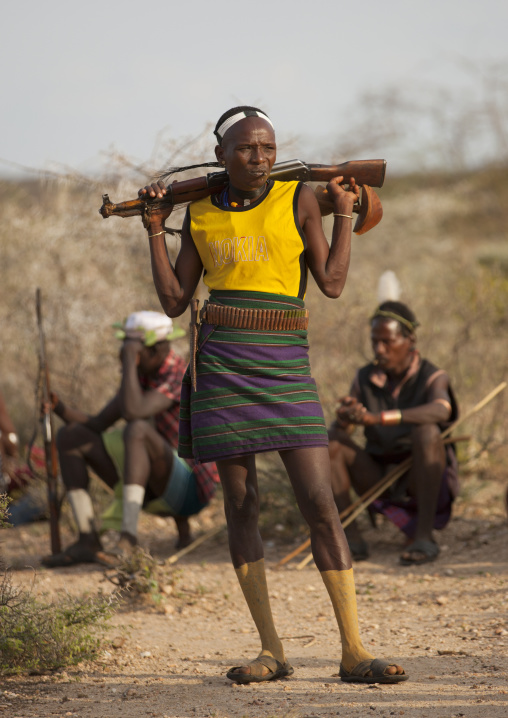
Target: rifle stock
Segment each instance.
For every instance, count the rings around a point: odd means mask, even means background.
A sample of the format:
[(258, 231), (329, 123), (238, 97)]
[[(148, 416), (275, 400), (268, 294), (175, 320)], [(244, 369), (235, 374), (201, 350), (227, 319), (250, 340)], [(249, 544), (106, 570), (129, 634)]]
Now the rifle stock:
[(42, 435), (44, 447), (50, 523), (51, 552), (54, 555), (60, 552), (61, 548), (59, 523), (58, 480), (58, 459), (51, 408), (50, 384), (48, 364), (46, 359), (45, 342), (42, 320), (41, 289), (36, 288), (36, 311), (39, 336), (39, 362), (40, 382), (42, 386), (42, 404), (44, 408), (41, 414), (41, 421)]
[[(353, 230), (358, 235), (364, 234), (379, 223), (383, 215), (383, 209), (378, 196), (371, 187), (366, 184), (362, 186), (361, 201), (359, 206), (355, 206), (353, 211), (359, 213)], [(318, 185), (315, 190), (315, 194), (319, 205), (322, 217), (333, 213), (333, 203), (329, 198), (327, 190), (322, 185)]]
[[(337, 165), (307, 164), (298, 159), (274, 164), (270, 176), (273, 180), (284, 181), (327, 182), (337, 176), (343, 176), (343, 184), (349, 184), (352, 177), (362, 188), (362, 203), (353, 210), (359, 214), (353, 231), (358, 234), (363, 234), (378, 223), (382, 216), (382, 208), (378, 196), (370, 187), (382, 187), (385, 178), (386, 160), (366, 160), (350, 161)], [(220, 192), (228, 184), (228, 172), (215, 172), (199, 177), (172, 184), (167, 186), (167, 194), (162, 198), (139, 198), (116, 204), (111, 202), (107, 194), (103, 195), (103, 203), (99, 211), (103, 218), (114, 216), (127, 217), (140, 215), (146, 228), (148, 225), (151, 209), (188, 203)], [(326, 198), (326, 190), (319, 188), (316, 192), (322, 215), (330, 214), (333, 210), (333, 206)]]

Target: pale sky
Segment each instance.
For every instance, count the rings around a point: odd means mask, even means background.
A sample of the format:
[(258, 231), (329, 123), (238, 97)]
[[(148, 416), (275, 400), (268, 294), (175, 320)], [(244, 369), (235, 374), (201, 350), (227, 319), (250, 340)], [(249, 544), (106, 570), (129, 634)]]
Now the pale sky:
[(433, 86), (451, 90), (464, 82), (464, 65), (467, 60), (470, 75), (507, 59), (508, 3), (503, 0), (360, 0), (349, 2), (342, 0), (259, 0), (255, 2), (198, 0), (154, 2), (139, 0), (19, 0), (3, 5), (0, 29), (1, 87), (1, 116), (0, 175), (11, 169), (9, 162), (40, 169), (62, 165), (86, 171), (101, 153), (111, 147), (140, 162), (150, 157), (157, 133), (164, 128), (176, 139), (201, 132), (206, 123), (214, 123), (225, 110), (239, 103), (260, 106), (270, 115), (279, 136), (300, 135), (304, 141), (334, 144), (339, 129), (354, 134), (352, 109), (363, 94), (395, 86), (417, 89)]

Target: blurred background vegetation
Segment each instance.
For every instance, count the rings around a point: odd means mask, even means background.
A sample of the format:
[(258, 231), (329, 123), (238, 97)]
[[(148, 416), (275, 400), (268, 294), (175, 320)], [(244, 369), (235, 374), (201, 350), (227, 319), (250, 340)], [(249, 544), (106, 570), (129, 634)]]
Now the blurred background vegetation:
[[(402, 286), (401, 300), (411, 305), (419, 320), (418, 342), (421, 353), (449, 373), (463, 411), (469, 409), (507, 376), (508, 274), (508, 111), (506, 87), (484, 81), (475, 98), (414, 97), (413, 103), (399, 101), (396, 89), (366, 98), (354, 138), (344, 133), (313, 157), (299, 145), (298, 138), (284, 138), (279, 144), (278, 161), (299, 157), (304, 160), (334, 162), (382, 155), (388, 159), (387, 181), (379, 192), (385, 213), (380, 225), (364, 236), (354, 237), (350, 272), (344, 294), (338, 301), (323, 298), (310, 277), (307, 300), (311, 318), (309, 330), (311, 362), (328, 422), (332, 417), (337, 398), (347, 392), (356, 369), (371, 358), (368, 320), (378, 302), (377, 279), (387, 268), (395, 272)], [(139, 218), (103, 220), (98, 212), (104, 191), (116, 202), (136, 197), (137, 189), (165, 167), (209, 160), (209, 126), (200, 137), (175, 140), (161, 133), (151, 158), (143, 166), (113, 152), (105, 157), (105, 175), (93, 179), (71, 171), (35, 173), (31, 180), (0, 180), (0, 283), (0, 386), (23, 443), (27, 442), (34, 428), (34, 397), (38, 363), (34, 289), (41, 286), (48, 357), (53, 388), (66, 402), (94, 413), (113, 395), (119, 380), (118, 345), (111, 325), (137, 309), (160, 309), (152, 280), (146, 235)], [(499, 483), (499, 494), (506, 477), (507, 397), (503, 394), (462, 428), (474, 438), (461, 446), (462, 476)], [(267, 486), (267, 503), (275, 508), (286, 487), (278, 461), (269, 455), (261, 463), (261, 477)], [(405, 155), (408, 172), (394, 176), (389, 172), (391, 152)], [(167, 236), (168, 251), (174, 259), (179, 247), (179, 238)], [(169, 218), (168, 225), (179, 228), (183, 217), (182, 209)], [(187, 352), (186, 340), (177, 341), (174, 348), (184, 356)], [(269, 521), (284, 517), (282, 506)], [(324, 221), (327, 236), (332, 236), (329, 219)], [(177, 321), (186, 328), (187, 313)], [(200, 297), (206, 298), (206, 287), (200, 285)]]

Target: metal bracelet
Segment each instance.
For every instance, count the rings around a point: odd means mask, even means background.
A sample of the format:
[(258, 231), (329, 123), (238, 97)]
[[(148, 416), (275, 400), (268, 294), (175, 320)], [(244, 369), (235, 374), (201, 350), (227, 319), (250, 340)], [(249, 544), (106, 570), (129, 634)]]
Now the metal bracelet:
[(396, 410), (381, 411), (381, 424), (385, 426), (390, 426), (399, 425), (402, 421), (402, 414), (400, 410), (396, 409)]

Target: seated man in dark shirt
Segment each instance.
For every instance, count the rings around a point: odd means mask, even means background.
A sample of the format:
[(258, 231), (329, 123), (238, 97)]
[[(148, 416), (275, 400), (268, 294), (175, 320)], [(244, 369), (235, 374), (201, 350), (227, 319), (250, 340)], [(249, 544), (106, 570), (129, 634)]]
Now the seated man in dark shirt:
[[(447, 374), (420, 356), (416, 348), (415, 330), (418, 323), (412, 311), (400, 301), (389, 301), (381, 304), (371, 319), (371, 339), (375, 360), (358, 370), (348, 396), (341, 398), (336, 419), (329, 430), (334, 496), (340, 512), (349, 506), (351, 485), (360, 496), (380, 480), (393, 466), (412, 456), (412, 467), (379, 499), (372, 504), (373, 509), (384, 514), (406, 533), (409, 543), (399, 559), (403, 565), (421, 564), (438, 558), (439, 548), (433, 537), (433, 529), (443, 529), (451, 515), (451, 505), (457, 493), (457, 464), (453, 447), (444, 445), (440, 435), (449, 422), (456, 420), (458, 409)], [(357, 525), (355, 521), (345, 530), (353, 556), (357, 561), (368, 558), (368, 548)], [(349, 436), (356, 424), (363, 426), (366, 440), (365, 448), (361, 449)]]

